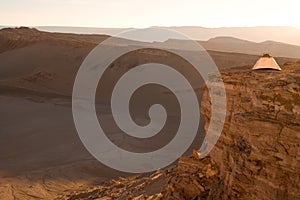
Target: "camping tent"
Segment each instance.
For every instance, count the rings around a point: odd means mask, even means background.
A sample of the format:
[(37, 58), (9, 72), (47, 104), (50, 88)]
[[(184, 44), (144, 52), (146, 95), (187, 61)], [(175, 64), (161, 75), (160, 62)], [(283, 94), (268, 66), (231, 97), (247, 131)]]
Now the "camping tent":
[(270, 69), (281, 70), (280, 66), (277, 63), (273, 57), (268, 54), (264, 54), (256, 63), (252, 69), (254, 70), (259, 69)]

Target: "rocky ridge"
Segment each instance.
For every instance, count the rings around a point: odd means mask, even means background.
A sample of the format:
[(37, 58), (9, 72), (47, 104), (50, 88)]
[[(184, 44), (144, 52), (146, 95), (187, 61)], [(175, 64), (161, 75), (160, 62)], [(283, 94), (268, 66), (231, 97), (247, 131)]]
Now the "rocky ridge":
[[(220, 168), (221, 178), (224, 182), (224, 192), (222, 196), (223, 199), (237, 198), (248, 199), (299, 199), (300, 195), (300, 159), (299, 155), (300, 145), (300, 65), (299, 61), (298, 64), (288, 64), (284, 66), (282, 71), (268, 70), (261, 70), (253, 71), (249, 69), (243, 70), (238, 69), (226, 70), (221, 73), (225, 84), (227, 96), (227, 117), (222, 134), (210, 155)], [(202, 101), (202, 113), (206, 121), (209, 122), (210, 116), (210, 102), (207, 90)], [(206, 123), (206, 130), (208, 123)]]
[[(195, 156), (181, 158), (176, 166), (164, 170), (160, 170), (148, 176), (139, 176), (110, 181), (100, 186), (59, 196), (58, 199), (300, 199), (300, 159), (299, 155), (300, 145), (300, 62), (296, 63), (289, 63), (284, 66), (282, 71), (265, 70), (253, 71), (249, 68), (222, 70), (222, 78), (225, 84), (227, 99), (227, 107), (226, 120), (222, 134), (213, 150), (208, 157), (200, 159)], [(210, 100), (208, 91), (205, 91), (202, 101), (201, 111), (206, 121), (206, 130), (210, 120)]]
[(207, 199), (213, 196), (220, 196), (220, 190), (216, 190), (216, 184), (222, 183), (219, 178), (219, 170), (215, 163), (208, 157), (201, 160), (192, 156), (190, 157), (182, 157), (176, 166), (164, 170), (160, 170), (148, 176), (136, 176), (127, 178), (123, 178), (106, 182), (102, 185), (91, 188), (73, 192), (69, 194), (60, 195), (57, 199), (68, 199), (72, 200), (79, 199), (123, 199), (147, 200), (170, 199)]

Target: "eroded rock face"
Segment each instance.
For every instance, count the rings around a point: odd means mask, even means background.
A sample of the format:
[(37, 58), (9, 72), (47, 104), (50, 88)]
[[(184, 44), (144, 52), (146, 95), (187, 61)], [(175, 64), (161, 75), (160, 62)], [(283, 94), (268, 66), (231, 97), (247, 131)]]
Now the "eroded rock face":
[(223, 188), (223, 183), (220, 179), (219, 169), (215, 162), (210, 157), (206, 157), (201, 160), (192, 156), (188, 157), (181, 157), (177, 165), (165, 170), (160, 170), (150, 175), (145, 175), (126, 178), (122, 178), (103, 183), (102, 185), (87, 189), (86, 188), (81, 191), (77, 191), (66, 195), (60, 195), (57, 199), (81, 200), (82, 199), (104, 199), (108, 200), (113, 199), (119, 199), (150, 200), (159, 200), (170, 199), (174, 200), (191, 199), (221, 199), (221, 192), (220, 188)]
[(192, 157), (182, 157), (179, 161), (177, 166), (166, 171), (168, 183), (162, 190), (162, 195), (163, 199), (220, 199), (221, 193), (222, 193), (223, 183), (220, 179), (219, 169), (215, 162), (209, 157), (199, 160)]
[[(227, 107), (226, 120), (222, 134), (210, 155), (220, 168), (221, 178), (224, 182), (224, 188), (219, 188), (223, 190), (222, 199), (236, 198), (249, 199), (300, 199), (300, 84), (300, 64), (293, 64), (284, 67), (282, 71), (264, 70), (258, 71), (234, 69), (222, 72), (222, 77), (225, 84), (227, 99)], [(203, 97), (201, 111), (207, 123), (205, 128), (208, 128), (210, 117), (210, 99), (207, 90)]]
[[(285, 66), (282, 71), (251, 71), (251, 69), (232, 69), (222, 72), (222, 77), (224, 81), (227, 95), (227, 105), (226, 120), (223, 131), (215, 147), (207, 157), (200, 159), (196, 156), (180, 158), (177, 165), (165, 170), (160, 170), (153, 174), (126, 178), (110, 181), (96, 187), (59, 196), (58, 199), (146, 199), (150, 200), (167, 199), (284, 199), (300, 199), (300, 159), (299, 155), (300, 145), (300, 63)], [(206, 121), (206, 129), (208, 128), (210, 117), (210, 103), (209, 93), (205, 91), (202, 101), (201, 112)]]

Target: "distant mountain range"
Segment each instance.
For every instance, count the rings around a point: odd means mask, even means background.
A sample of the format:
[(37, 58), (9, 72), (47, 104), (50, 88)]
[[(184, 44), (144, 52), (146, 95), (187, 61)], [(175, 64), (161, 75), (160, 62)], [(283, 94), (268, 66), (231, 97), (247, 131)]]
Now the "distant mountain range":
[[(178, 31), (190, 37), (195, 40), (207, 41), (212, 38), (219, 37), (232, 37), (244, 40), (255, 42), (273, 41), (295, 45), (300, 46), (300, 29), (295, 28), (291, 27), (279, 26), (281, 27), (273, 26), (245, 27), (235, 27), (213, 28), (209, 28), (193, 26), (184, 26), (180, 27), (160, 27), (163, 28), (167, 28), (173, 30)], [(73, 33), (82, 34), (104, 34), (113, 35), (123, 31), (130, 30), (127, 28), (92, 28), (80, 27), (46, 26), (38, 26), (37, 29), (42, 31), (53, 32)]]
[(198, 40), (208, 40), (212, 38), (225, 36), (228, 37), (232, 37), (244, 40), (255, 42), (273, 41), (290, 44), (300, 46), (300, 29), (295, 28), (291, 27), (285, 27), (263, 26), (257, 27), (236, 27), (214, 28), (192, 27), (169, 27), (172, 29), (183, 33), (189, 36)]
[(207, 41), (200, 41), (200, 44), (207, 50), (227, 52), (241, 53), (245, 54), (256, 55), (261, 55), (265, 53), (269, 53), (274, 56), (277, 57), (300, 58), (300, 46), (292, 45), (279, 42), (271, 41), (266, 41), (258, 43), (245, 40), (242, 40), (231, 37), (217, 37), (215, 38), (210, 39)]
[[(227, 36), (221, 36), (203, 40), (197, 40), (206, 50), (212, 51), (247, 54), (254, 55), (261, 55), (264, 53), (269, 53), (275, 57), (297, 58), (300, 59), (300, 46), (288, 44), (280, 42), (268, 40), (261, 42), (254, 42)], [(46, 32), (40, 32), (35, 29), (4, 29), (0, 30), (0, 52), (8, 49), (6, 48), (14, 48), (18, 46), (26, 46), (26, 43), (30, 43), (31, 40), (39, 38), (39, 40), (48, 40), (54, 36), (54, 33), (50, 34)], [(57, 33), (54, 38), (60, 38), (60, 40), (67, 41), (87, 42), (93, 45), (98, 44), (110, 36), (106, 35), (94, 34), (67, 34)], [(109, 29), (87, 28), (57, 27), (59, 28), (51, 27), (47, 27), (54, 32), (55, 30), (59, 32), (73, 32), (84, 31), (92, 33), (97, 32), (106, 32), (106, 34), (113, 34), (112, 32), (122, 31), (119, 29)], [(175, 49), (178, 48), (185, 50), (194, 50), (189, 48), (184, 41), (176, 39), (170, 39), (164, 42), (169, 44), (168, 46)], [(135, 45), (139, 45), (134, 41), (126, 42), (126, 44)], [(119, 45), (123, 44), (123, 39), (120, 39)], [(18, 37), (18, 42), (11, 43), (10, 41), (15, 41)], [(40, 27), (38, 29), (46, 29), (44, 28)]]

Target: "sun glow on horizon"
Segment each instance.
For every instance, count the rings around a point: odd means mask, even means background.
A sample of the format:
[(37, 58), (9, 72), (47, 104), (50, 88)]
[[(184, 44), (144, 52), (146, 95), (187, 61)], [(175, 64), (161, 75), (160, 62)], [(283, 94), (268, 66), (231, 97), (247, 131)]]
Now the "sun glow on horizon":
[(160, 1), (158, 0), (148, 1), (126, 0), (122, 1), (118, 0), (114, 1), (94, 0), (32, 0), (22, 1), (13, 0), (1, 3), (0, 12), (0, 25), (17, 26), (64, 26), (87, 27), (126, 28), (144, 28), (154, 26), (191, 26), (214, 27), (240, 27), (263, 26), (290, 26), (300, 29), (300, 15), (298, 11), (300, 3), (296, 0), (267, 0), (263, 1), (257, 0), (248, 1), (232, 0), (225, 1), (219, 0), (206, 1), (202, 0), (194, 0), (186, 1), (172, 0)]

